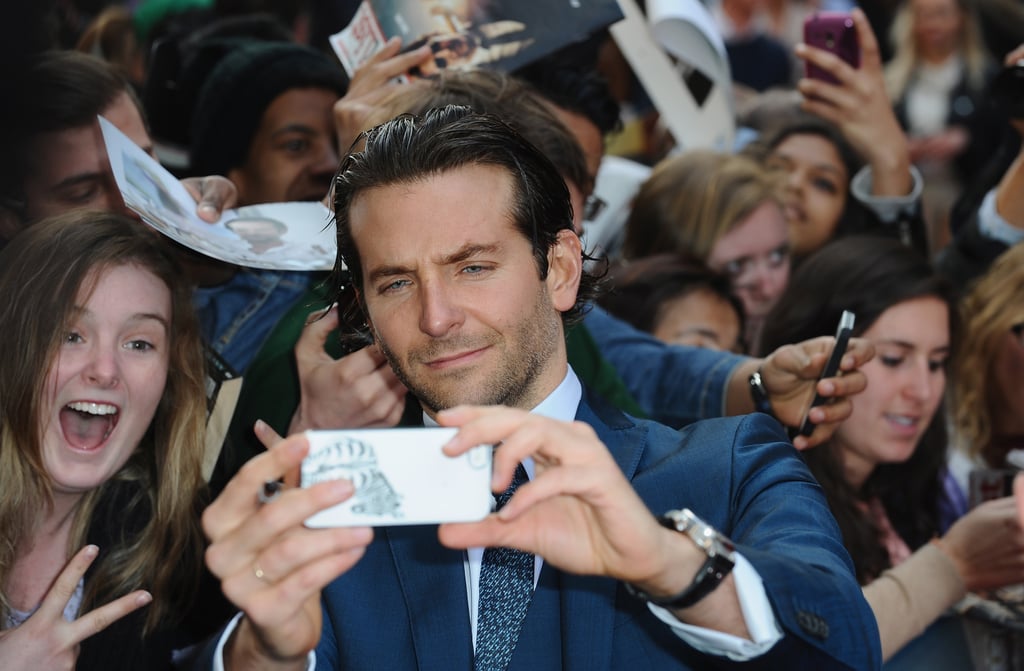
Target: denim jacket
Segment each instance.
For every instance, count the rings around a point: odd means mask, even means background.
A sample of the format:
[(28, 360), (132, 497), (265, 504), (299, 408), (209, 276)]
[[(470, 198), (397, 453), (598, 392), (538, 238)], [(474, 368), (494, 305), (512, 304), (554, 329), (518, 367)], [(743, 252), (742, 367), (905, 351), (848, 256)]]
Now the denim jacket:
[(305, 294), (314, 281), (315, 274), (309, 272), (264, 270), (241, 268), (230, 281), (214, 287), (200, 287), (193, 292), (193, 303), (198, 315), (204, 340), (230, 364), (237, 374), (243, 374), (282, 315)]
[(583, 323), (596, 343), (604, 359), (614, 367), (634, 399), (651, 419), (678, 428), (701, 419), (724, 416), (727, 383), (735, 367), (746, 359), (742, 356), (703, 348), (668, 345), (611, 316), (599, 306), (593, 306), (586, 315)]

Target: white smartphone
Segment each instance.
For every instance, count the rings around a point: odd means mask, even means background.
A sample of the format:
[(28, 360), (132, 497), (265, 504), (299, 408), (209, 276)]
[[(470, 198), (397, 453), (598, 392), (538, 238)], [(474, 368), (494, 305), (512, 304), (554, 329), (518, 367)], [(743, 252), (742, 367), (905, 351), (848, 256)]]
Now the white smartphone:
[(355, 494), (348, 500), (314, 515), (306, 520), (307, 527), (415, 525), (478, 521), (490, 514), (494, 499), (490, 488), (493, 445), (478, 446), (457, 457), (448, 457), (441, 449), (458, 431), (453, 428), (412, 428), (321, 431), (306, 431), (311, 448), (301, 466), (301, 487), (309, 487), (320, 482), (343, 478), (351, 480), (355, 487)]

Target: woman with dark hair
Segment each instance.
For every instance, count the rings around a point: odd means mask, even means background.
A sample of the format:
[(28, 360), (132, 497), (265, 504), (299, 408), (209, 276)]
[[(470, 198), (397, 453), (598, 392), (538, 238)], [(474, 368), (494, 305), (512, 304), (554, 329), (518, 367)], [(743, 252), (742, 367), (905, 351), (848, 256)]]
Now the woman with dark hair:
[(853, 237), (828, 245), (803, 263), (768, 319), (761, 345), (768, 351), (782, 344), (831, 333), (844, 309), (856, 313), (855, 335), (872, 341), (877, 355), (862, 368), (868, 379), (867, 389), (856, 398), (853, 412), (828, 442), (803, 454), (824, 490), (857, 573), (877, 617), (886, 659), (919, 634), (967, 592), (1024, 581), (1024, 539), (1010, 498), (984, 504), (957, 520), (965, 507), (945, 469), (947, 444), (942, 404), (946, 380), (946, 368), (953, 342), (955, 314), (952, 291), (922, 256), (895, 241), (866, 237)]
[(872, 234), (898, 238), (923, 252), (927, 250), (924, 225), (918, 209), (914, 209), (917, 197), (905, 199), (910, 205), (903, 208), (888, 208), (896, 213), (895, 221), (884, 222), (865, 191), (857, 191), (853, 183), (856, 177), (862, 182), (872, 173), (864, 170), (869, 163), (858, 153), (836, 125), (810, 114), (797, 114), (774, 129), (746, 151), (770, 168), (785, 174), (786, 209), (794, 261), (801, 260), (833, 239), (860, 234)]
[(856, 27), (861, 53), (861, 67), (853, 68), (823, 50), (801, 44), (796, 55), (830, 74), (837, 83), (804, 77), (799, 83), (803, 112), (765, 126), (765, 136), (749, 148), (751, 155), (786, 175), (786, 201), (794, 263), (802, 259), (834, 238), (863, 232), (893, 237), (927, 254), (928, 240), (920, 210), (921, 177), (911, 165), (908, 145), (885, 90), (883, 73), (876, 40), (862, 11), (856, 9), (850, 14)]
[(218, 614), (228, 614), (216, 585), (203, 585), (203, 540), (198, 515), (205, 496), (202, 468), (206, 417), (204, 363), (189, 287), (159, 238), (130, 219), (111, 213), (84, 211), (44, 221), (23, 232), (0, 253), (0, 352), (0, 447), (0, 530), (0, 669), (169, 669), (174, 651), (185, 649), (219, 626)]

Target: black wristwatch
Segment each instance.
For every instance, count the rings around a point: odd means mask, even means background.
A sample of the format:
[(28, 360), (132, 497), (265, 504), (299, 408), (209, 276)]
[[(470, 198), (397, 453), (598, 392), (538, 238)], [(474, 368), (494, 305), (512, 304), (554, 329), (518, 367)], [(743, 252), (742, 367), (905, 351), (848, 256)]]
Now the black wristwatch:
[(688, 509), (668, 511), (658, 520), (663, 526), (686, 534), (706, 554), (706, 560), (695, 576), (690, 585), (677, 595), (665, 598), (654, 597), (626, 583), (625, 587), (629, 593), (638, 598), (662, 607), (673, 609), (681, 609), (693, 606), (717, 587), (731, 571), (735, 563), (735, 549), (733, 543), (726, 537), (704, 522)]
[(754, 405), (755, 411), (764, 413), (774, 417), (767, 389), (764, 384), (760, 367), (748, 377), (748, 380), (751, 396)]

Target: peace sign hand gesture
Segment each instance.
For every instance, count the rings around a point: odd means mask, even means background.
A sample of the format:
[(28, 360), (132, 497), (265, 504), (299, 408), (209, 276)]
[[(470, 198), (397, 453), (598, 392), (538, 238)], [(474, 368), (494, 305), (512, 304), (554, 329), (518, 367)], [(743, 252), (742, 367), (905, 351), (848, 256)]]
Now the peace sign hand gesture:
[(105, 629), (116, 621), (151, 602), (153, 596), (144, 590), (137, 590), (70, 621), (64, 619), (63, 612), (81, 579), (98, 554), (96, 545), (88, 545), (75, 554), (58, 576), (37, 610), (22, 624), (16, 628), (0, 631), (0, 668), (10, 671), (44, 671), (75, 668), (81, 642)]

